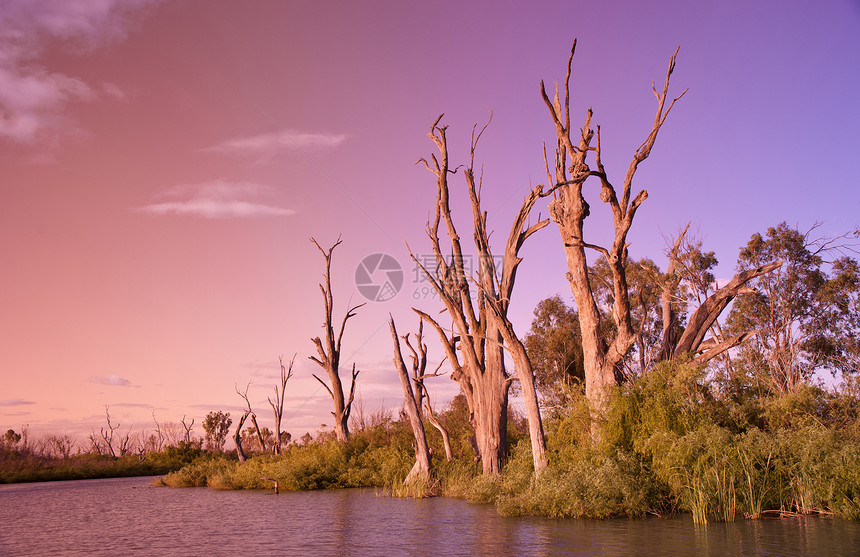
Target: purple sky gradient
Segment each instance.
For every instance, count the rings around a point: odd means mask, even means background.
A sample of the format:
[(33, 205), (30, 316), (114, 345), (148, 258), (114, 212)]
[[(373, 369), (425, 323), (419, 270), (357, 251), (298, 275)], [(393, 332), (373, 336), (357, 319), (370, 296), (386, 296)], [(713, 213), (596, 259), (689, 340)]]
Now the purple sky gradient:
[[(0, 6), (0, 313), (0, 427), (85, 435), (102, 424), (105, 405), (124, 430), (151, 428), (153, 411), (161, 422), (203, 417), (209, 410), (237, 411), (241, 401), (233, 389), (253, 380), (249, 394), (263, 425), (272, 425), (266, 399), (278, 377), (277, 356), (298, 354), (287, 396), (286, 429), (296, 437), (331, 422), (329, 397), (313, 378), (311, 337), (322, 333), (322, 258), (308, 238), (329, 246), (342, 234), (333, 262), (336, 320), (350, 303), (365, 301), (354, 285), (353, 271), (365, 255), (388, 252), (402, 263), (407, 281), (396, 299), (363, 307), (346, 330), (343, 359), (361, 369), (358, 390), (366, 411), (399, 407), (401, 397), (386, 320), (391, 312), (402, 333), (418, 327), (410, 306), (436, 311), (439, 307), (414, 280), (404, 241), (418, 254), (428, 250), (424, 227), (436, 193), (433, 176), (414, 161), (435, 150), (425, 133), (444, 111), (453, 164), (466, 162), (470, 129), (495, 114), (477, 152), (484, 172), (484, 205), (500, 242), (531, 184), (546, 183), (541, 143), (554, 144), (554, 129), (539, 95), (539, 82), (562, 79), (572, 39), (579, 39), (572, 80), (572, 120), (577, 126), (590, 106), (602, 131), (605, 164), (617, 181), (650, 128), (656, 106), (650, 83), (662, 81), (670, 55), (681, 45), (671, 92), (689, 91), (672, 112), (634, 186), (649, 192), (630, 234), (632, 257), (650, 257), (665, 268), (665, 240), (689, 221), (720, 260), (719, 277), (731, 277), (738, 250), (752, 235), (784, 220), (805, 229), (820, 220), (825, 234), (840, 234), (858, 225), (860, 158), (860, 6), (854, 1), (598, 2), (317, 2), (263, 1), (250, 4), (197, 0), (153, 2), (10, 0)], [(562, 247), (554, 223), (528, 241), (511, 312), (519, 333), (527, 332), (535, 303), (558, 292), (570, 300)], [(595, 244), (608, 238), (607, 211), (594, 195), (588, 233)], [(452, 181), (462, 237), (471, 236), (460, 176)], [(456, 384), (444, 377), (429, 384), (440, 405), (458, 391)], [(431, 341), (431, 360), (441, 355)]]

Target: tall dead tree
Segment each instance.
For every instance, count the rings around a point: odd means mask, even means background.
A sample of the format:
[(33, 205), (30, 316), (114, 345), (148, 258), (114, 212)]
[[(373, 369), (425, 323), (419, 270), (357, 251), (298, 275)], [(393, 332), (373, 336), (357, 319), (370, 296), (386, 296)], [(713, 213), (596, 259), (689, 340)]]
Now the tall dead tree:
[[(623, 379), (622, 369), (623, 359), (635, 341), (625, 269), (628, 255), (627, 236), (637, 211), (648, 195), (644, 189), (632, 197), (633, 179), (637, 168), (650, 154), (658, 134), (674, 104), (686, 91), (667, 104), (670, 77), (674, 69), (677, 50), (671, 57), (661, 92), (652, 87), (657, 103), (656, 115), (650, 131), (634, 155), (618, 191), (606, 172), (601, 156), (600, 127), (595, 131), (591, 129), (592, 111), (587, 110), (582, 128), (574, 133), (570, 122), (570, 78), (576, 43), (574, 39), (569, 58), (562, 100), (557, 83), (554, 100), (547, 95), (543, 81), (540, 85), (541, 94), (555, 126), (557, 146), (551, 192), (554, 198), (549, 205), (550, 217), (558, 226), (565, 252), (568, 268), (567, 277), (577, 306), (582, 338), (586, 392), (595, 419), (605, 414), (609, 389)], [(614, 295), (611, 314), (615, 327), (614, 337), (606, 338), (600, 333), (600, 314), (589, 278), (586, 249), (594, 250), (605, 258), (611, 272)], [(605, 247), (587, 242), (584, 237), (584, 222), (592, 211), (582, 192), (587, 179), (597, 178), (600, 188), (599, 200), (609, 205), (613, 217), (614, 237), (611, 246)], [(593, 153), (593, 169), (586, 159)], [(546, 173), (550, 174), (548, 160)], [(596, 145), (591, 145), (596, 136)]]
[(413, 389), (412, 380), (404, 362), (401, 350), (400, 342), (393, 317), (389, 316), (389, 324), (394, 346), (394, 356), (393, 361), (400, 380), (404, 396), (404, 404), (416, 442), (415, 450), (416, 456), (415, 464), (405, 479), (406, 484), (416, 481), (421, 482), (426, 482), (430, 479), (431, 469), (430, 453), (422, 420), (421, 409), (421, 400), (423, 396), (420, 389)]
[(342, 382), (339, 374), (342, 338), (347, 322), (364, 303), (349, 308), (344, 316), (339, 331), (335, 331), (332, 323), (333, 305), (333, 299), (331, 285), (331, 259), (333, 250), (342, 243), (340, 237), (328, 250), (324, 250), (312, 237), (310, 240), (324, 256), (326, 262), (325, 283), (319, 285), (324, 301), (325, 321), (324, 325), (325, 333), (325, 339), (324, 344), (320, 337), (314, 337), (312, 341), (316, 347), (319, 357), (312, 356), (308, 357), (324, 369), (328, 376), (330, 385), (315, 374), (313, 375), (328, 391), (333, 401), (334, 409), (332, 413), (334, 420), (334, 429), (337, 439), (342, 442), (348, 441), (349, 437), (348, 422), (355, 391), (355, 382), (359, 372), (353, 363), (351, 383), (348, 398), (345, 398)]
[[(474, 177), (474, 161), (477, 144), (488, 123), (476, 134), (476, 126), (472, 133), (469, 164), (463, 171), (472, 211), (477, 270), (477, 276), (472, 276), (467, 270), (467, 256), (463, 250), (450, 210), (448, 176), (458, 171), (450, 169), (446, 134), (447, 126), (440, 126), (441, 116), (432, 124), (429, 136), (439, 149), (439, 157), (431, 154), (431, 162), (423, 158), (419, 160), (436, 176), (437, 194), (434, 218), (426, 227), (437, 266), (432, 274), (413, 254), (412, 258), (421, 269), (443, 304), (453, 323), (453, 331), (449, 334), (436, 320), (426, 313), (416, 310), (437, 331), (453, 370), (452, 378), (458, 382), (465, 394), (485, 475), (498, 473), (506, 454), (506, 438), (508, 395), (512, 379), (504, 368), (503, 343), (508, 342), (514, 356), (515, 368), (523, 389), (529, 423), (536, 470), (545, 467), (546, 463), (543, 433), (531, 366), (521, 342), (517, 340), (507, 314), (518, 266), (521, 261), (517, 254), (524, 241), (532, 234), (549, 223), (546, 219), (527, 228), (528, 215), (543, 189), (539, 186), (533, 189), (523, 203), (514, 222), (499, 265), (490, 247), (486, 213), (481, 207), (481, 180)], [(451, 243), (450, 257), (446, 258), (439, 237), (442, 221)], [(474, 295), (470, 292), (470, 280), (479, 287)]]
[(282, 435), (281, 431), (285, 393), (285, 389), (288, 381), (292, 375), (292, 371), (296, 355), (294, 355), (289, 363), (288, 367), (284, 365), (283, 357), (279, 357), (280, 371), (280, 383), (274, 387), (274, 400), (268, 397), (267, 399), (273, 411), (275, 423), (275, 440), (273, 450), (274, 454), (280, 455), (282, 451)]

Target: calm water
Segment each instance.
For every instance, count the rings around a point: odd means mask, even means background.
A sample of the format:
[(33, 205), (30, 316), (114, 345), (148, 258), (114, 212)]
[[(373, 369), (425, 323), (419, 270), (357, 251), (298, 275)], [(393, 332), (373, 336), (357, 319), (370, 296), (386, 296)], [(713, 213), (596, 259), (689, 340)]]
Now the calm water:
[(689, 518), (595, 521), (500, 517), (493, 507), (440, 498), (417, 500), (378, 497), (373, 490), (352, 490), (275, 494), (262, 492), (218, 491), (204, 488), (178, 489), (150, 487), (152, 478), (129, 478), (0, 486), (0, 556), (31, 555), (419, 555), (721, 555), (860, 555), (860, 524), (827, 518), (742, 521), (696, 529)]

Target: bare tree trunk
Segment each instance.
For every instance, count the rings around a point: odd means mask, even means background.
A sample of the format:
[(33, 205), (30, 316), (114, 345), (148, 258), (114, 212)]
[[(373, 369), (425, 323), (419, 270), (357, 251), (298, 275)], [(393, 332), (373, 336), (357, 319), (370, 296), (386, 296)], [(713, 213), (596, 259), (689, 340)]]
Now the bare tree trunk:
[(165, 436), (157, 419), (154, 410), (152, 416), (156, 426), (156, 441), (155, 452), (161, 452), (163, 445)]
[(109, 406), (106, 406), (106, 413), (107, 429), (103, 428), (100, 428), (100, 434), (104, 442), (107, 449), (112, 457), (116, 459), (116, 453), (112, 444), (115, 430), (119, 428), (120, 424), (112, 425), (109, 410)]
[(275, 432), (276, 438), (273, 450), (275, 455), (280, 455), (282, 451), (282, 446), (281, 431), (285, 393), (285, 389), (288, 381), (292, 375), (292, 370), (296, 356), (295, 354), (289, 363), (289, 367), (285, 367), (282, 357), (279, 357), (280, 371), (280, 384), (274, 387), (275, 395), (275, 399), (267, 398), (268, 401), (273, 410), (275, 425)]
[(261, 452), (265, 453), (266, 449), (265, 442), (257, 422), (255, 413), (253, 411), (248, 396), (248, 389), (250, 385), (250, 380), (244, 392), (238, 391), (238, 387), (236, 385), (236, 392), (246, 403), (246, 409), (245, 418), (250, 417), (257, 437)]
[(510, 349), (517, 375), (520, 382), (524, 400), (528, 424), (533, 457), (534, 470), (539, 473), (547, 467), (546, 446), (536, 389), (533, 369), (524, 345), (517, 336), (513, 333), (512, 328), (506, 328), (504, 333), (505, 339)]
[(184, 414), (181, 423), (184, 429), (184, 441), (187, 445), (191, 443), (191, 430), (194, 424), (194, 419), (191, 420), (190, 424), (186, 424), (186, 417)]
[(319, 357), (309, 357), (327, 372), (330, 385), (315, 375), (314, 376), (326, 389), (332, 398), (334, 409), (332, 413), (334, 420), (334, 429), (337, 439), (342, 442), (348, 441), (349, 437), (348, 422), (352, 403), (354, 399), (355, 382), (359, 373), (353, 363), (352, 378), (348, 399), (345, 399), (343, 388), (339, 372), (342, 336), (348, 319), (354, 316), (356, 310), (365, 304), (360, 304), (348, 309), (341, 324), (340, 331), (336, 333), (332, 324), (333, 300), (331, 285), (331, 258), (333, 250), (341, 243), (340, 237), (329, 250), (324, 250), (312, 237), (310, 240), (324, 256), (326, 262), (325, 285), (319, 285), (324, 300), (325, 320), (324, 327), (326, 332), (325, 345), (318, 336), (312, 339), (317, 349)]
[(415, 389), (415, 397), (419, 413), (422, 414), (422, 402), (429, 422), (441, 433), (446, 459), (449, 463), (453, 458), (448, 429), (436, 418), (432, 408), (429, 391), (424, 382), (427, 377), (439, 377), (439, 371), (447, 358), (443, 358), (433, 373), (426, 373), (427, 357), (427, 347), (423, 339), (423, 332), (424, 320), (419, 318), (419, 325), (416, 337), (416, 346), (412, 345), (408, 333), (402, 337), (411, 353), (412, 363), (412, 378)]
[(399, 376), (404, 396), (404, 403), (416, 443), (416, 464), (407, 476), (404, 483), (410, 483), (414, 481), (425, 482), (429, 480), (431, 471), (430, 454), (425, 432), (421, 417), (421, 404), (420, 400), (423, 395), (419, 389), (413, 390), (409, 374), (404, 363), (395, 324), (393, 317), (389, 316), (389, 324), (394, 346), (394, 365)]
[[(558, 145), (555, 162), (555, 177), (550, 176), (554, 198), (549, 207), (550, 217), (557, 223), (565, 251), (568, 267), (567, 277), (577, 305), (583, 345), (586, 392), (591, 408), (593, 427), (606, 414), (609, 390), (624, 378), (621, 372), (623, 359), (635, 341), (631, 315), (625, 266), (627, 259), (627, 236), (638, 208), (649, 195), (644, 189), (631, 199), (633, 178), (639, 164), (648, 158), (661, 128), (673, 105), (684, 93), (665, 106), (671, 74), (674, 68), (677, 51), (672, 55), (661, 93), (654, 88), (658, 106), (654, 122), (647, 137), (637, 150), (629, 166), (623, 182), (620, 199), (604, 168), (601, 156), (600, 127), (596, 127), (597, 146), (590, 145), (596, 133), (590, 128), (593, 111), (588, 110), (581, 131), (575, 141), (571, 136), (570, 111), (570, 84), (571, 68), (576, 45), (574, 40), (568, 62), (563, 103), (557, 90), (551, 102), (541, 81), (541, 94), (555, 125)], [(586, 247), (603, 255), (611, 272), (613, 289), (612, 319), (616, 327), (615, 338), (604, 339), (600, 332), (600, 315), (589, 279)], [(600, 183), (600, 200), (610, 206), (614, 228), (614, 240), (609, 248), (587, 243), (584, 238), (584, 222), (591, 210), (582, 193), (584, 184), (590, 176), (598, 178)], [(590, 168), (586, 159), (589, 153), (594, 153), (597, 171)]]
[(246, 456), (243, 449), (242, 444), (242, 439), (241, 434), (242, 428), (246, 420), (250, 413), (250, 410), (246, 410), (238, 421), (234, 436), (234, 440), (236, 447), (237, 452), (238, 460), (242, 463), (246, 461)]
[(443, 441), (443, 444), (446, 455), (446, 461), (449, 462), (453, 459), (453, 455), (450, 440), (449, 433), (447, 429), (437, 418), (434, 413), (428, 396), (425, 390), (426, 399), (425, 400), (425, 408), (427, 412), (428, 421), (439, 431)]

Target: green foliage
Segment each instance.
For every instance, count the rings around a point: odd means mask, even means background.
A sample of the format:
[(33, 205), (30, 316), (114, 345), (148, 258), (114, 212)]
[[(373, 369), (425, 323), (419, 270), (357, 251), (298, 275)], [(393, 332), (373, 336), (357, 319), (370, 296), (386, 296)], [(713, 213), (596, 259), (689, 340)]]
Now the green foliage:
[(534, 311), (534, 316), (529, 333), (525, 336), (524, 341), (530, 360), (534, 369), (536, 382), (539, 390), (554, 401), (563, 400), (565, 387), (584, 381), (584, 366), (579, 323), (576, 311), (565, 304), (559, 294), (539, 302)]
[(291, 445), (280, 456), (264, 455), (254, 456), (243, 463), (223, 458), (199, 459), (164, 478), (164, 484), (173, 487), (207, 486), (218, 489), (266, 489), (272, 486), (265, 478), (276, 480), (281, 491), (291, 491), (359, 487), (391, 487), (401, 484), (414, 463), (414, 454), (407, 431), (399, 424), (383, 424), (353, 433), (349, 442), (341, 443), (332, 438), (309, 442), (303, 446)]
[(754, 279), (755, 292), (742, 295), (736, 299), (729, 314), (727, 330), (729, 334), (752, 330), (758, 331), (754, 339), (742, 347), (739, 359), (745, 371), (761, 379), (768, 388), (781, 392), (791, 391), (816, 370), (825, 368), (856, 374), (860, 360), (860, 345), (856, 339), (860, 336), (860, 269), (855, 259), (840, 257), (830, 265), (830, 274), (823, 255), (840, 248), (834, 239), (815, 239), (811, 237), (815, 227), (804, 233), (784, 223), (767, 229), (766, 235), (754, 234), (739, 254), (738, 270), (748, 270), (776, 260), (783, 262), (781, 268)]
[(227, 438), (232, 421), (229, 412), (225, 414), (219, 410), (218, 412), (209, 412), (206, 417), (202, 425), (205, 432), (205, 439), (206, 447), (212, 450), (222, 451)]
[(22, 451), (5, 451), (0, 451), (0, 484), (5, 483), (34, 482), (140, 476), (163, 474), (179, 467), (179, 463), (149, 458), (149, 454), (142, 460), (137, 456), (128, 455), (115, 458), (105, 455), (83, 454), (62, 458), (47, 457)]
[(2, 438), (0, 438), (0, 442), (4, 447), (8, 448), (12, 448), (17, 445), (17, 443), (21, 441), (22, 435), (9, 428)]

